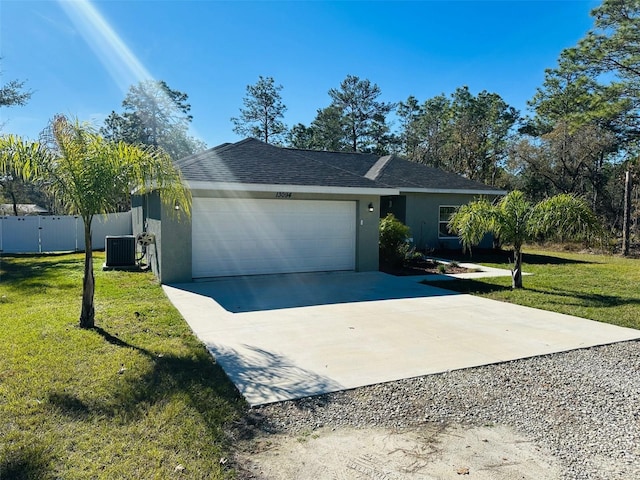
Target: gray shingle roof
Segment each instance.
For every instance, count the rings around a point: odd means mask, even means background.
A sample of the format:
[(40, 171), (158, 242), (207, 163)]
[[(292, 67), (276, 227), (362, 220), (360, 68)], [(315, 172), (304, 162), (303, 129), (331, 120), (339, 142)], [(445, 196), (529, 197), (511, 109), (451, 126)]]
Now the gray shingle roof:
[(394, 156), (380, 158), (382, 164), (375, 165), (375, 171), (371, 171), (372, 175), (367, 175), (368, 178), (390, 185), (401, 190), (423, 189), (444, 190), (458, 190), (495, 192), (499, 189), (466, 178), (462, 176), (431, 167)]
[(226, 143), (208, 150), (183, 158), (176, 163), (187, 181), (273, 185), (288, 185), (361, 188), (429, 189), (454, 189), (496, 192), (495, 188), (469, 180), (464, 177), (403, 159), (396, 156), (379, 157), (373, 154), (317, 151), (278, 147), (250, 138), (234, 143)]
[(373, 154), (350, 152), (334, 152), (296, 149), (286, 148), (286, 150), (292, 151), (311, 159), (339, 168), (347, 170), (359, 176), (364, 177), (373, 164), (378, 161), (378, 156)]
[(277, 147), (254, 139), (246, 139), (236, 143), (216, 147), (182, 159), (177, 164), (187, 181), (202, 181), (206, 182), (274, 185), (289, 185), (369, 188), (381, 188), (382, 185), (344, 169), (319, 162), (311, 156), (304, 155), (295, 150)]

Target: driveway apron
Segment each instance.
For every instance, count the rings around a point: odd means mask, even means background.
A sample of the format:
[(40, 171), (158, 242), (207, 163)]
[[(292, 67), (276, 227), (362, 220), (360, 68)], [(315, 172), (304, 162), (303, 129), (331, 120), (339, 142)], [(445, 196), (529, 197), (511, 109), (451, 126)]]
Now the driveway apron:
[(169, 298), (249, 403), (253, 406), (402, 379), (640, 338), (640, 331), (574, 317), (453, 292), (417, 282), (415, 278), (393, 276), (378, 272), (332, 272), (324, 273), (225, 278), (204, 282), (169, 285), (163, 287)]

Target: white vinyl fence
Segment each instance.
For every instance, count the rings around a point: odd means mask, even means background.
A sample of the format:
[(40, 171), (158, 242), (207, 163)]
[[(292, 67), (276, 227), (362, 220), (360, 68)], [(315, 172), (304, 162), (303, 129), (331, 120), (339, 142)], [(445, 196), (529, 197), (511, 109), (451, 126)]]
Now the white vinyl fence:
[[(84, 223), (81, 217), (73, 216), (0, 216), (0, 253), (35, 253), (69, 251), (84, 251), (85, 246), (84, 237)], [(92, 249), (105, 249), (105, 236), (132, 235), (132, 216), (131, 212), (104, 215), (96, 215), (92, 222)]]

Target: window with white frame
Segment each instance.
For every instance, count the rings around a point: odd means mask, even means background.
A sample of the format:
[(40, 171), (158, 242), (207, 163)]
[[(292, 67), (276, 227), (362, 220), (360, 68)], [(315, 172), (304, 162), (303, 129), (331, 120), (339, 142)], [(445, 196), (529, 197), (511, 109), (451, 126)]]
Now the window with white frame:
[(456, 236), (449, 232), (448, 227), (448, 223), (452, 215), (455, 213), (459, 206), (445, 205), (439, 207), (439, 227), (438, 234), (439, 238), (455, 238)]

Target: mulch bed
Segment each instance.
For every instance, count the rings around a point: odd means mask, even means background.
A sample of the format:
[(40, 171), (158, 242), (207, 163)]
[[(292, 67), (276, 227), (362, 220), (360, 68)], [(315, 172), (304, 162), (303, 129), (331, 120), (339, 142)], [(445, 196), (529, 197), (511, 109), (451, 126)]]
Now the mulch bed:
[(440, 267), (442, 264), (430, 259), (413, 259), (408, 261), (403, 266), (394, 266), (383, 264), (380, 265), (380, 271), (397, 276), (412, 276), (419, 275), (442, 274), (442, 273), (449, 274), (465, 273), (471, 270), (455, 265), (445, 264), (446, 271), (442, 272)]

